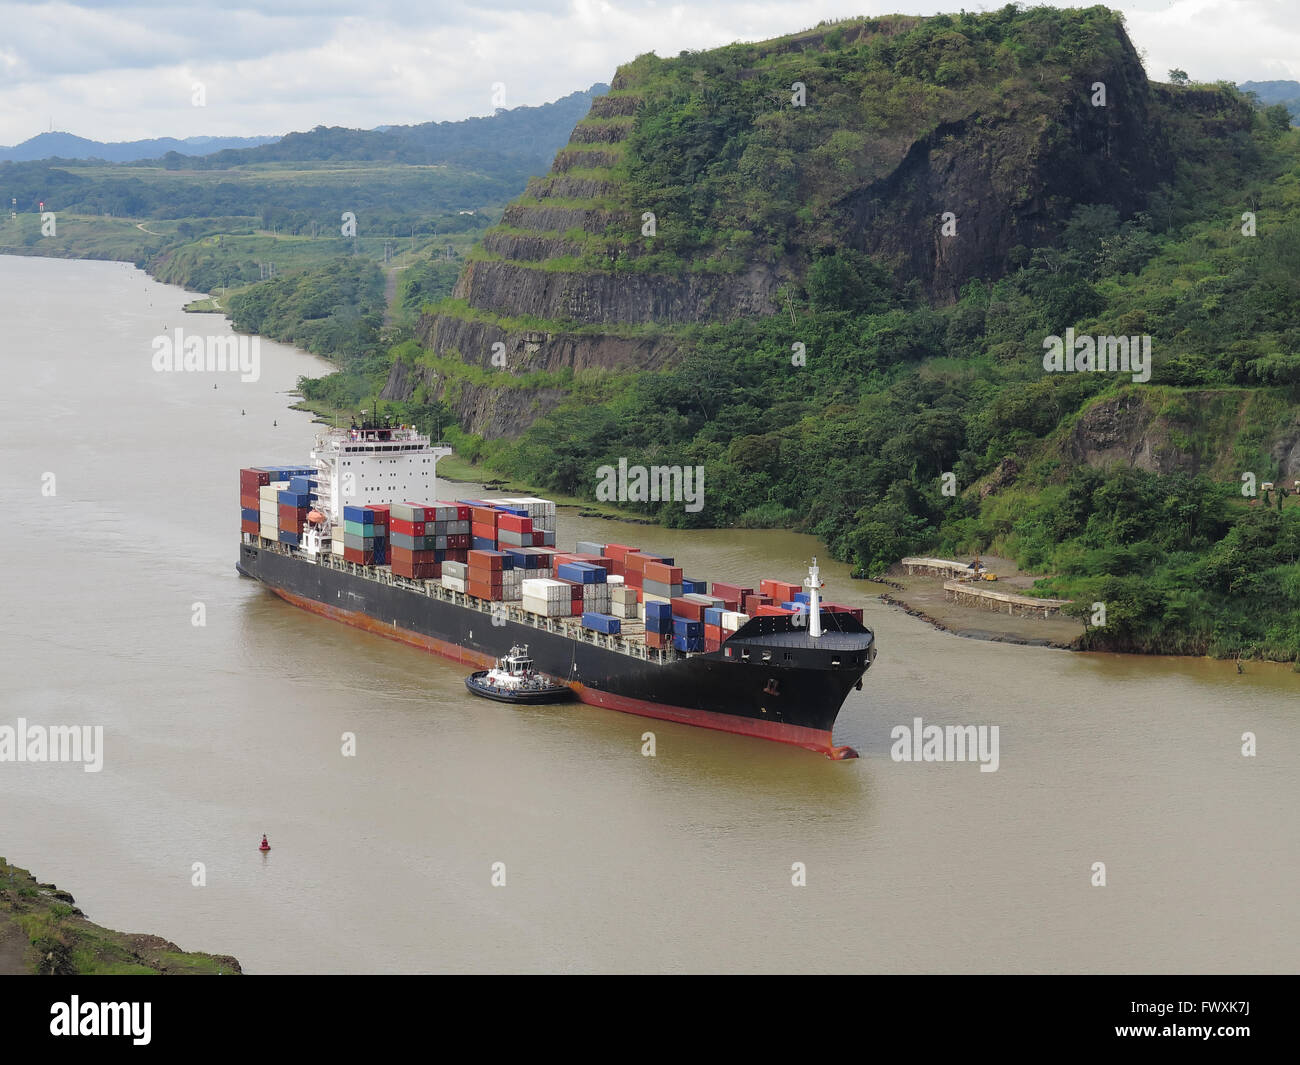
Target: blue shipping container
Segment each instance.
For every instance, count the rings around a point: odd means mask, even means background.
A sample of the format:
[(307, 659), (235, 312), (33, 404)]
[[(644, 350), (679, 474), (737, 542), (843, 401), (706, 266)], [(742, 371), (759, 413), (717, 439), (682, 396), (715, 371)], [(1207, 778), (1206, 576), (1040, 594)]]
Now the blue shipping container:
[(241, 508), (241, 517), (243, 521), (260, 522), (260, 511), (256, 508)]
[(620, 618), (597, 612), (584, 612), (582, 616), (582, 623), (583, 627), (607, 634), (618, 634), (621, 630)]
[(281, 543), (298, 546), (300, 542), (299, 534), (295, 532), (280, 531), (278, 534), (278, 539)]
[(682, 590), (683, 594), (690, 594), (694, 593), (707, 594), (707, 582), (703, 581), (699, 581), (683, 578), (682, 583)]
[(721, 626), (722, 622), (722, 610), (718, 608), (706, 608), (704, 615), (704, 622), (709, 625)]
[(794, 595), (794, 601), (806, 604), (810, 604), (810, 595), (806, 592), (799, 592)]
[(700, 652), (704, 651), (704, 641), (702, 636), (689, 636), (675, 635), (673, 642), (674, 646), (678, 651), (685, 652)]
[(310, 502), (308, 493), (297, 493), (290, 490), (279, 490), (277, 497), (278, 505), (290, 505), (296, 507), (307, 506)]
[(795, 601), (787, 601), (780, 604), (783, 609), (793, 610), (804, 613), (808, 613), (808, 604)]
[(652, 602), (645, 603), (647, 622), (652, 619), (657, 621), (666, 620), (671, 623), (672, 617), (672, 612), (671, 603)]
[(703, 624), (702, 622), (681, 618), (673, 618), (673, 631), (676, 636), (703, 636)]
[(374, 519), (374, 511), (368, 508), (358, 506), (348, 505), (344, 507), (344, 520), (357, 522), (362, 524), (373, 523)]
[(496, 550), (496, 544), (493, 539), (481, 537), (472, 537), (472, 549), (477, 550)]

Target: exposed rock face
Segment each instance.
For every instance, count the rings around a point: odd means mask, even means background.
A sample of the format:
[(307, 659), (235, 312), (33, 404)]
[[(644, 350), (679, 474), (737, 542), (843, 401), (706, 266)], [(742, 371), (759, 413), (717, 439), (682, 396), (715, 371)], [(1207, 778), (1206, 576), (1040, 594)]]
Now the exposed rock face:
[[(946, 95), (937, 110), (899, 120), (882, 135), (851, 108), (844, 110), (844, 132), (868, 139), (870, 172), (845, 172), (843, 197), (829, 205), (838, 239), (885, 264), (900, 282), (916, 281), (937, 303), (955, 300), (967, 280), (1004, 275), (1013, 249), (1052, 242), (1075, 203), (1111, 203), (1124, 218), (1145, 206), (1150, 192), (1172, 176), (1172, 160), (1156, 116), (1161, 91), (1149, 86), (1135, 50), (1116, 22), (1117, 48), (1100, 68), (1059, 85), (1059, 67), (1045, 89), (1016, 96), (996, 113), (992, 83)], [(644, 111), (642, 94), (657, 90), (636, 84), (635, 63), (617, 72), (611, 95), (597, 98), (545, 176), (534, 178), (459, 277), (453, 296), (462, 305), (420, 321), (419, 336), (434, 354), (489, 368), (494, 344), (505, 344), (509, 373), (570, 368), (655, 369), (679, 352), (681, 326), (776, 313), (780, 284), (803, 275), (814, 249), (789, 245), (776, 263), (756, 262), (738, 273), (704, 269), (700, 261), (678, 275), (628, 269), (655, 249), (607, 235), (637, 232), (642, 215), (621, 183), (628, 135), (655, 108), (673, 108), (656, 95)], [(394, 365), (383, 397), (405, 399), (419, 388), (452, 401), (464, 427), (479, 434), (515, 436), (560, 398), (549, 391), (523, 403), (517, 396), (490, 402), (482, 386), (441, 380), (435, 372)], [(1083, 450), (1153, 468), (1196, 463), (1167, 449), (1141, 451), (1121, 411), (1091, 415), (1110, 443), (1079, 443)], [(920, 20), (893, 18), (809, 33), (753, 47), (757, 57), (825, 49), (831, 34), (850, 43), (907, 33)], [(1215, 113), (1226, 137), (1244, 117)], [(1016, 75), (1042, 84), (1043, 72), (1027, 69)], [(1105, 106), (1095, 105), (1095, 84), (1105, 85)], [(943, 232), (944, 213), (951, 212), (956, 233)], [(748, 66), (735, 75), (745, 81), (761, 72)], [(682, 183), (691, 181), (683, 160)], [(666, 327), (658, 336), (645, 327)]]

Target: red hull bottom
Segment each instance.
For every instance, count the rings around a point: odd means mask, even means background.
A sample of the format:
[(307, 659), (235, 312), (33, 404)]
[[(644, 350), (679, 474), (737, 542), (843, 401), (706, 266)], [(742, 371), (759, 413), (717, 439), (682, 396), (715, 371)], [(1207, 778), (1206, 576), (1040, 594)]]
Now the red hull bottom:
[[(798, 746), (838, 760), (858, 757), (857, 752), (849, 746), (835, 746), (831, 732), (794, 725), (739, 717), (703, 710), (659, 704), (589, 688), (577, 683), (569, 683), (583, 703), (635, 715), (680, 723)], [(344, 610), (268, 585), (275, 594), (293, 605), (318, 615), (437, 654), (454, 661), (489, 669), (496, 663), (493, 656), (389, 624), (385, 624), (358, 612)]]

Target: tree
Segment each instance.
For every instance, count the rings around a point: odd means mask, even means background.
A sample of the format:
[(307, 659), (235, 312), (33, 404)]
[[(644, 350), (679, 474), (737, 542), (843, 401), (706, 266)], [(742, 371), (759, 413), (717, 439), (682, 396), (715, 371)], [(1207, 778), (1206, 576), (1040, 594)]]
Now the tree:
[(1180, 69), (1177, 68), (1169, 70), (1168, 75), (1169, 81), (1173, 84), (1182, 86), (1187, 85), (1189, 81), (1189, 77), (1187, 73)]

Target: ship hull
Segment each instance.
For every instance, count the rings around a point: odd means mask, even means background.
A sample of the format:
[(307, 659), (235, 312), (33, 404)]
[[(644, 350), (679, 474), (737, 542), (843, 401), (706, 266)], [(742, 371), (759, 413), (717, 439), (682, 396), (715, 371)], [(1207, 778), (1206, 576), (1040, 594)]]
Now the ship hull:
[[(526, 644), (536, 668), (570, 687), (584, 703), (623, 712), (796, 745), (836, 758), (853, 757), (852, 749), (835, 746), (831, 731), (841, 706), (870, 663), (868, 656), (835, 655), (836, 668), (829, 668), (831, 652), (815, 648), (780, 654), (770, 663), (729, 659), (721, 652), (693, 655), (664, 663), (650, 661), (469, 607), (316, 563), (310, 559), (244, 542), (240, 549), (239, 572), (262, 583), (287, 602), (313, 613), (480, 668), (489, 668), (515, 644)], [(865, 648), (872, 636), (858, 624)]]

